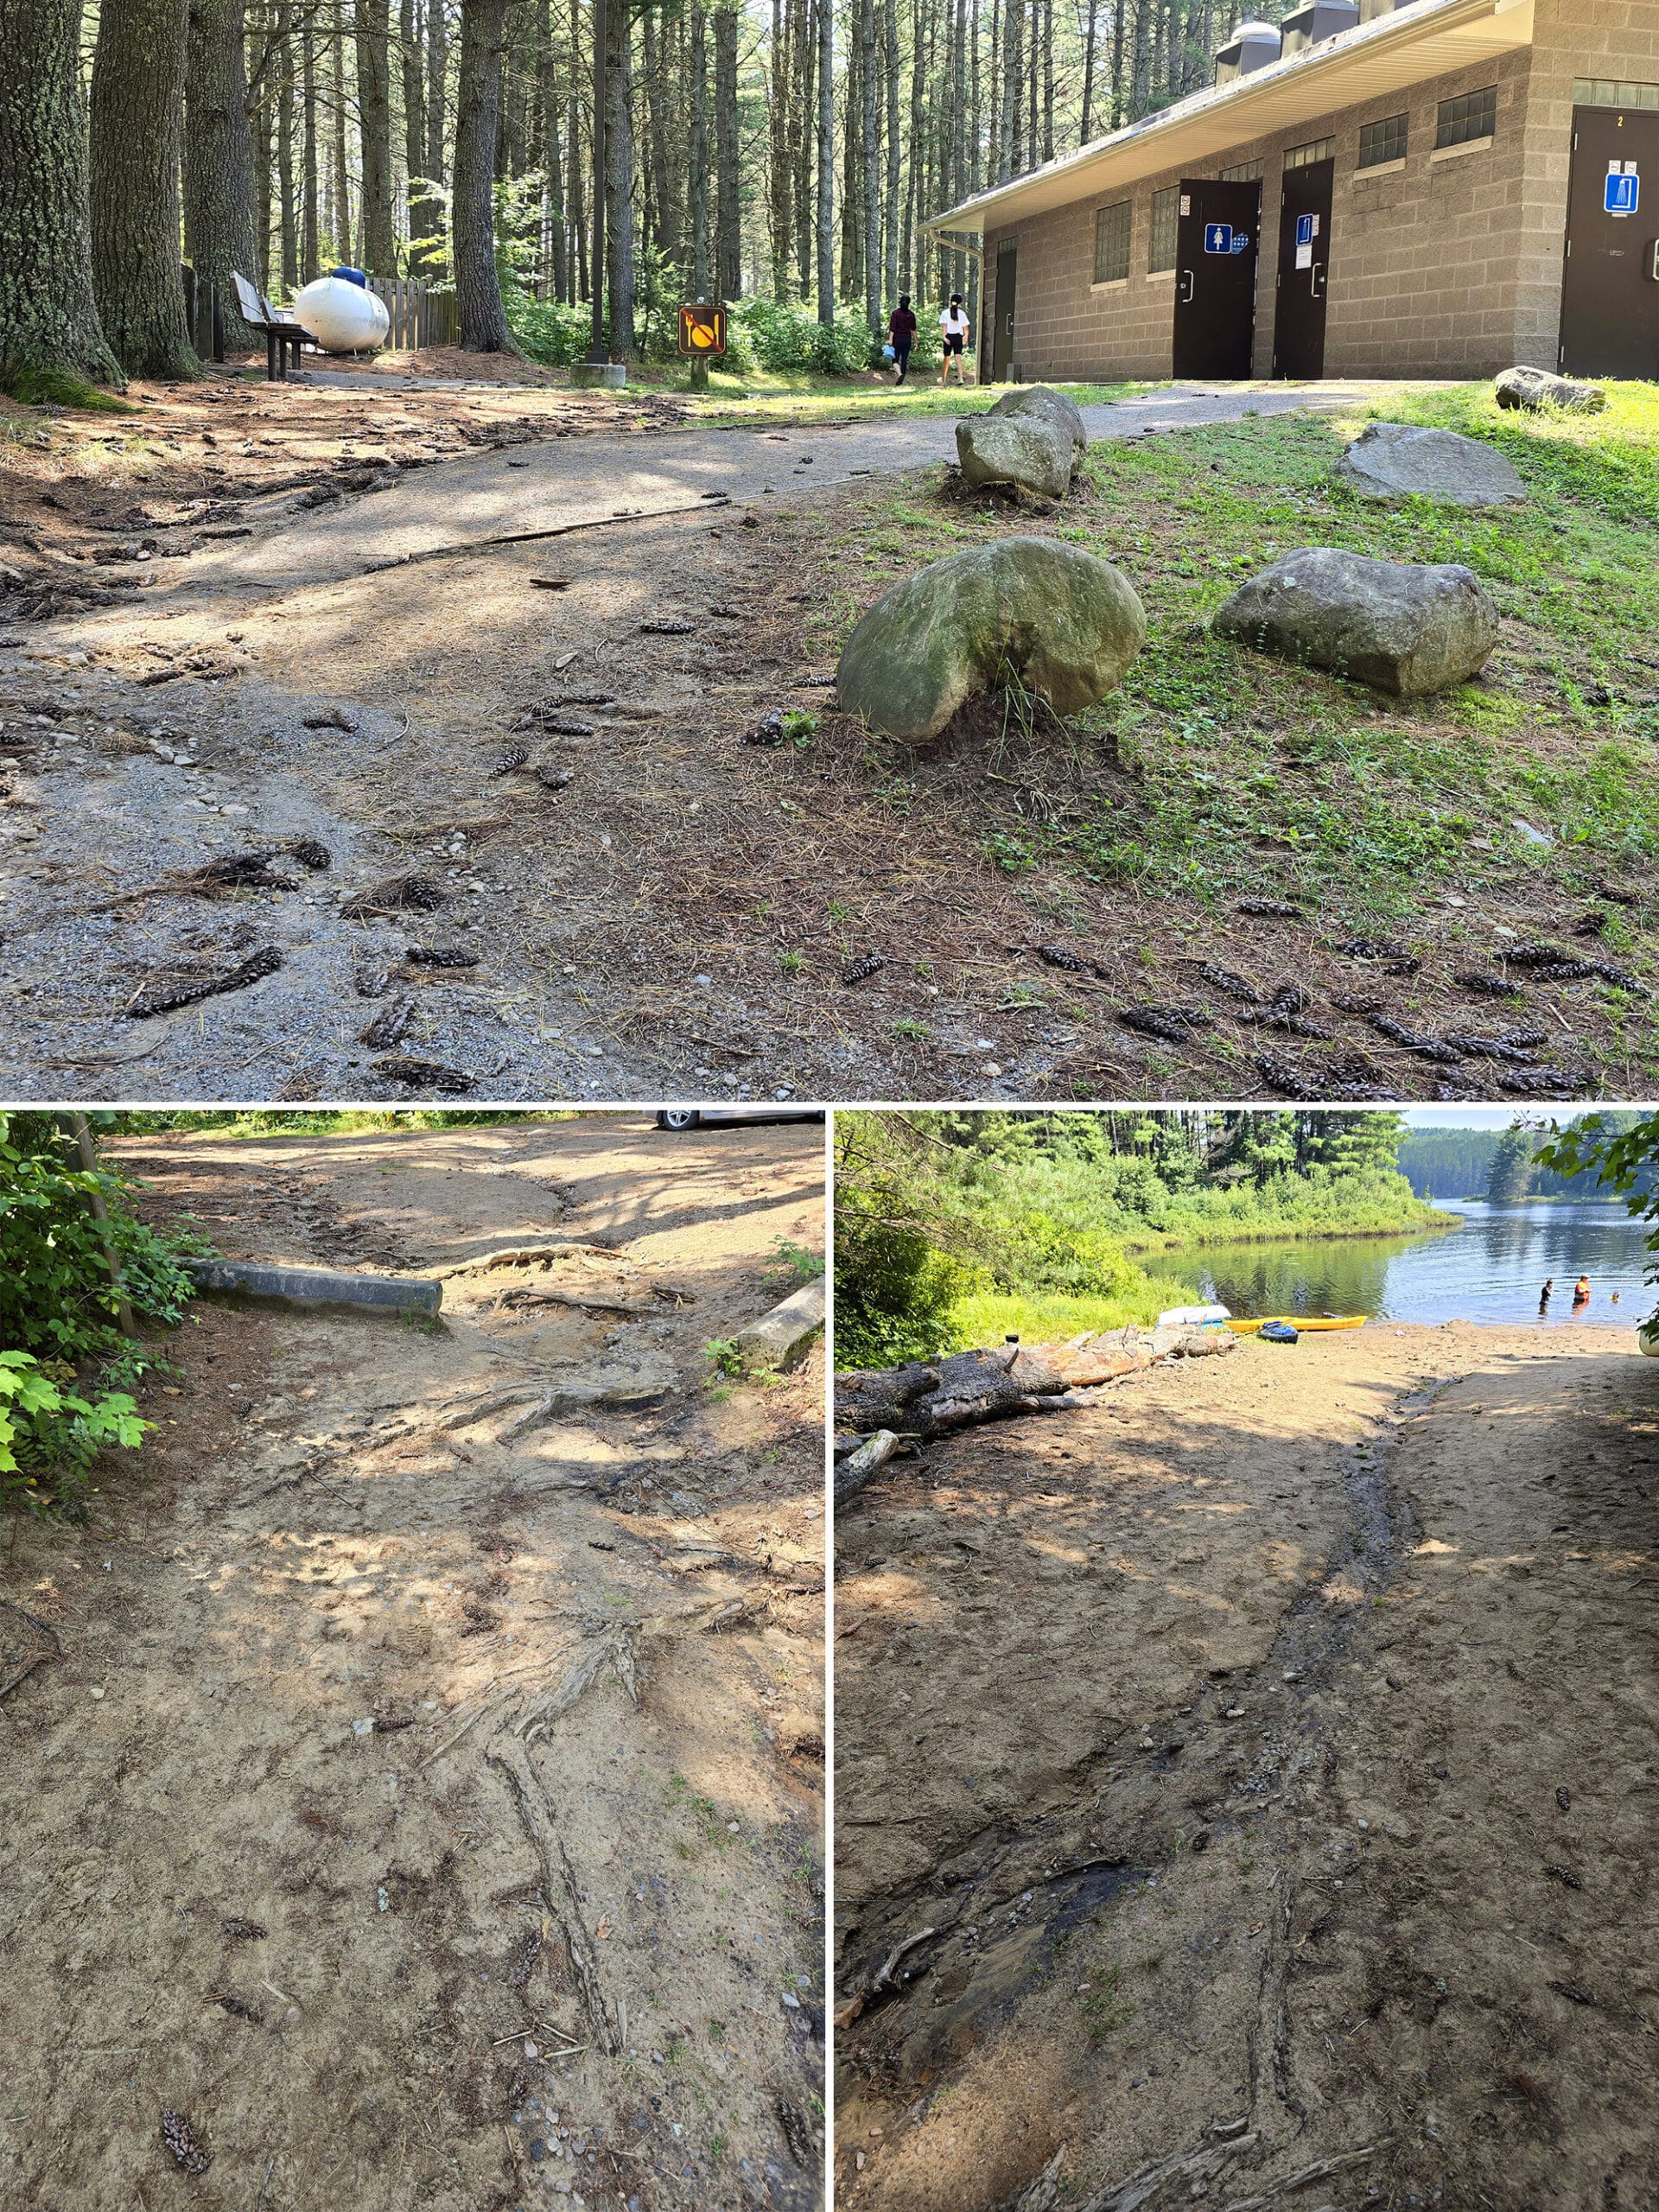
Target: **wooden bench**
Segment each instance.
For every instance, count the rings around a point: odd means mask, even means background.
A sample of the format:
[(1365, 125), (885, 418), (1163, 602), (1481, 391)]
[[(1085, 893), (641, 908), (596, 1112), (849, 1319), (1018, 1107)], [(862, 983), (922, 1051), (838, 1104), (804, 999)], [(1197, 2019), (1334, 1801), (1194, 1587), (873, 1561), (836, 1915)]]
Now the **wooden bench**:
[(288, 380), (289, 356), (291, 349), (295, 371), (298, 372), (302, 346), (308, 342), (319, 348), (319, 340), (289, 315), (278, 311), (243, 275), (232, 271), (240, 315), (249, 327), (264, 334), (267, 345), (267, 381)]

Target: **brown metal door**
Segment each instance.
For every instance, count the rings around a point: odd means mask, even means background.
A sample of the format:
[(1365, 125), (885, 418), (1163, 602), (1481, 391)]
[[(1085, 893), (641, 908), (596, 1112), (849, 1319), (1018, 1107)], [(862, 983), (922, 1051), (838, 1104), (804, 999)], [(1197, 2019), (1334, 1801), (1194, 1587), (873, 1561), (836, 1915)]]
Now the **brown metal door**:
[(1283, 181), (1280, 226), (1273, 368), (1274, 377), (1315, 380), (1323, 376), (1327, 286), (1334, 161), (1329, 159), (1286, 172)]
[(1176, 296), (1173, 323), (1173, 372), (1178, 378), (1246, 379), (1251, 376), (1261, 191), (1259, 183), (1182, 179), (1179, 184)]
[(1659, 233), (1659, 112), (1580, 108), (1574, 111), (1558, 365), (1564, 373), (1649, 379), (1659, 378), (1659, 279), (1656, 276), (1656, 233)]
[(1013, 357), (1017, 280), (1017, 245), (1000, 248), (995, 258), (995, 323), (992, 348), (992, 382), (1006, 381)]

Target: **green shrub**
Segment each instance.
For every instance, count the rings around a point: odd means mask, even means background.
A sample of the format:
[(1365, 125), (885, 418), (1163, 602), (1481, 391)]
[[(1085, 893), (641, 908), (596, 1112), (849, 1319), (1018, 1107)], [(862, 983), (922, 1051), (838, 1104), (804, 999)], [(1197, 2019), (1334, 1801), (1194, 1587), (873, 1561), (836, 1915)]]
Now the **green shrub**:
[[(800, 303), (780, 303), (768, 297), (760, 296), (738, 303), (728, 320), (733, 343), (741, 336), (755, 365), (768, 372), (809, 371), (828, 374), (852, 374), (868, 366), (874, 356), (862, 311), (847, 305), (838, 308), (833, 326), (821, 325), (813, 308)], [(728, 349), (727, 366), (736, 367), (734, 352)]]
[(135, 1449), (155, 1425), (138, 1417), (135, 1399), (122, 1391), (102, 1391), (87, 1399), (66, 1388), (74, 1371), (64, 1363), (42, 1363), (27, 1351), (0, 1351), (0, 1499), (14, 1498), (36, 1512), (73, 1507), (99, 1452), (108, 1445)]

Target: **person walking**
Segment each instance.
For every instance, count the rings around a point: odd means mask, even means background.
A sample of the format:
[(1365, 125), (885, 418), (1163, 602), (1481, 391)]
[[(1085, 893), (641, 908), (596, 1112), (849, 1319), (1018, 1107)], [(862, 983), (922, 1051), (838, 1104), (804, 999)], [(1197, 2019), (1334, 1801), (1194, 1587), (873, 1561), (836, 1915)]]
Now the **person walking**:
[(959, 385), (965, 381), (965, 341), (969, 326), (960, 294), (951, 294), (948, 308), (939, 316), (944, 346), (940, 385), (947, 385), (952, 359), (956, 363)]
[(909, 360), (918, 327), (908, 295), (901, 295), (898, 306), (891, 314), (888, 328), (888, 341), (892, 346), (897, 371), (896, 384), (902, 386), (906, 382)]

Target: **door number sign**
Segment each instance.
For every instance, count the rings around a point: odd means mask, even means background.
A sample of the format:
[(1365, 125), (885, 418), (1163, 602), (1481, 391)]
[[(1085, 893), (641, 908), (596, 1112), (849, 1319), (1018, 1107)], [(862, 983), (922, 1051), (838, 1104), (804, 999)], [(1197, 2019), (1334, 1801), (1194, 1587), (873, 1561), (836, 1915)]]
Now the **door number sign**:
[(1604, 184), (1604, 211), (1612, 217), (1627, 217), (1637, 213), (1639, 203), (1639, 178), (1636, 162), (1610, 162)]

